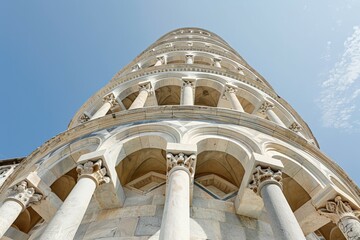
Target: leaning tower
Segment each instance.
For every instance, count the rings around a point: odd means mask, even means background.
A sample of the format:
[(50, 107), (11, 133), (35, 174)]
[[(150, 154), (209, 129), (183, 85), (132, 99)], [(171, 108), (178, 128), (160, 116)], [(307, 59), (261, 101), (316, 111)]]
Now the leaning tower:
[(286, 101), (279, 97), (269, 83), (220, 37), (206, 30), (195, 28), (183, 28), (165, 34), (113, 77), (106, 85), (86, 101), (72, 119), (66, 131), (50, 139), (24, 159), (0, 163), (0, 173), (3, 178), (0, 193), (0, 239), (35, 239), (48, 240), (85, 239), (130, 240), (157, 239), (165, 240), (208, 239), (258, 239), (317, 240), (360, 239), (360, 223), (358, 216), (360, 205), (359, 189), (340, 167), (319, 150), (318, 143), (306, 123)]

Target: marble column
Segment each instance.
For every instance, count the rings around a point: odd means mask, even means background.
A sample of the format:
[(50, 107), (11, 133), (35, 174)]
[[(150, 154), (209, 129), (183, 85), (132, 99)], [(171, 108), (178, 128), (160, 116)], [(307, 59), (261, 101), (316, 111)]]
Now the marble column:
[(285, 125), (281, 120), (272, 109), (274, 108), (273, 104), (272, 104), (269, 102), (265, 101), (260, 107), (258, 111), (262, 113), (262, 114), (266, 114), (270, 120), (285, 128), (287, 127)]
[(183, 78), (183, 83), (182, 100), (182, 105), (194, 105), (194, 95), (193, 91), (194, 83), (194, 79)]
[(186, 57), (186, 64), (193, 64), (194, 62), (194, 56), (189, 54), (187, 54)]
[(244, 112), (244, 110), (239, 100), (236, 95), (237, 87), (229, 85), (226, 85), (225, 92), (225, 94), (226, 98), (230, 100), (232, 107), (232, 108), (241, 112)]
[(27, 208), (31, 204), (39, 203), (43, 195), (36, 193), (34, 187), (28, 187), (28, 183), (25, 180), (11, 188), (10, 194), (5, 200), (0, 209), (0, 239), (17, 218), (21, 212)]
[(294, 122), (288, 127), (288, 128), (296, 133), (303, 138), (305, 138), (304, 136), (301, 132), (300, 133), (301, 127), (298, 123)]
[(113, 93), (109, 93), (111, 94), (106, 95), (103, 99), (104, 104), (101, 106), (91, 118), (91, 120), (99, 118), (105, 116), (106, 114), (110, 109), (114, 107), (118, 104), (116, 100), (116, 98)]
[(139, 83), (139, 93), (135, 100), (134, 101), (129, 108), (129, 110), (132, 109), (140, 108), (144, 107), (145, 104), (148, 97), (151, 92), (151, 86), (150, 82), (141, 82), (143, 83)]
[(220, 68), (221, 68), (221, 59), (219, 58), (215, 58), (213, 59), (214, 63), (214, 66)]
[(270, 222), (273, 232), (275, 238), (281, 240), (306, 240), (299, 224), (296, 219), (294, 214), (291, 209), (282, 191), (282, 175), (281, 170), (275, 171), (269, 167), (265, 168), (261, 166), (257, 166), (253, 175), (253, 179), (249, 186), (252, 190), (260, 195), (263, 199), (264, 205), (267, 213), (269, 217)]
[(190, 240), (190, 182), (194, 175), (196, 157), (194, 154), (188, 155), (181, 153), (176, 154), (168, 153), (166, 157), (167, 159), (167, 184), (166, 197), (159, 239), (162, 240)]
[(110, 182), (110, 178), (106, 176), (107, 170), (102, 165), (102, 159), (95, 162), (89, 161), (83, 164), (79, 164), (76, 169), (78, 173), (78, 181), (62, 205), (47, 226), (45, 230), (39, 239), (42, 240), (46, 240), (53, 239), (51, 240), (73, 239), (78, 228), (83, 218), (95, 190), (101, 184)]
[(165, 57), (164, 56), (161, 56), (157, 57), (157, 60), (154, 66), (159, 66), (165, 64)]
[(342, 200), (340, 196), (336, 196), (335, 199), (327, 202), (324, 208), (319, 209), (318, 212), (323, 215), (329, 218), (332, 222), (336, 224), (344, 235), (347, 240), (360, 240), (360, 221), (359, 219), (360, 211), (354, 211), (348, 202)]

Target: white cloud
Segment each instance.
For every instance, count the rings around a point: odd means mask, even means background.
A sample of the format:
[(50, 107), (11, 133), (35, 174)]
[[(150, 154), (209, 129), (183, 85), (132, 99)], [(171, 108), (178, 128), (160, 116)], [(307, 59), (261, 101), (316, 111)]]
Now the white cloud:
[(324, 126), (352, 130), (360, 130), (360, 125), (359, 121), (360, 115), (359, 107), (360, 87), (360, 27), (354, 27), (354, 33), (344, 42), (344, 52), (341, 58), (329, 72), (327, 80), (323, 81), (321, 85), (321, 91), (319, 103), (322, 113), (322, 121)]

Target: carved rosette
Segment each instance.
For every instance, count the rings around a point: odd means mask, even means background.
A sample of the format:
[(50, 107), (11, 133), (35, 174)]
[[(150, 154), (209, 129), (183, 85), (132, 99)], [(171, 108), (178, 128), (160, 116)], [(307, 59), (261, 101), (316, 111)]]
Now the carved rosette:
[(118, 102), (117, 102), (114, 94), (112, 93), (111, 93), (107, 95), (103, 98), (103, 100), (105, 103), (109, 103), (110, 104), (112, 108), (116, 106), (117, 104), (118, 106)]
[(28, 187), (28, 185), (27, 181), (23, 180), (18, 184), (14, 186), (10, 189), (10, 193), (6, 200), (12, 200), (17, 202), (22, 205), (24, 211), (30, 204), (35, 204), (39, 203), (42, 198), (42, 194), (38, 193), (36, 193), (35, 189), (32, 187)]
[(87, 161), (87, 162), (83, 164), (79, 164), (76, 169), (78, 176), (79, 179), (83, 177), (87, 177), (92, 179), (99, 185), (110, 182), (110, 178), (106, 175), (107, 171), (105, 167), (102, 166), (102, 160), (98, 160), (95, 162), (91, 161)]
[(301, 130), (301, 126), (299, 125), (297, 125), (299, 124), (295, 122), (293, 123), (289, 126), (289, 129), (295, 132), (299, 132)]
[(279, 170), (274, 170), (269, 167), (265, 168), (261, 166), (256, 166), (254, 174), (253, 172), (252, 180), (249, 185), (249, 188), (253, 190), (255, 193), (260, 194), (261, 187), (269, 183), (277, 184), (281, 189), (282, 187), (282, 172)]
[(86, 122), (90, 120), (90, 118), (87, 114), (83, 113), (80, 117), (80, 122), (82, 123)]
[(195, 170), (195, 166), (196, 156), (195, 154), (187, 155), (186, 155), (183, 153), (175, 154), (169, 153), (166, 155), (167, 161), (167, 172), (169, 173), (171, 170), (172, 169), (177, 166), (184, 167), (188, 169), (192, 177), (194, 176)]
[(319, 209), (318, 212), (322, 215), (330, 219), (333, 223), (337, 224), (339, 228), (343, 233), (347, 240), (360, 240), (360, 222), (358, 217), (360, 216), (360, 211), (354, 211), (348, 202), (342, 201), (341, 197), (337, 196), (333, 201), (328, 201), (324, 208)]
[(274, 108), (273, 104), (272, 104), (269, 102), (265, 101), (265, 103), (264, 101), (260, 107), (259, 107), (258, 111), (263, 114), (267, 113), (266, 112), (272, 108)]

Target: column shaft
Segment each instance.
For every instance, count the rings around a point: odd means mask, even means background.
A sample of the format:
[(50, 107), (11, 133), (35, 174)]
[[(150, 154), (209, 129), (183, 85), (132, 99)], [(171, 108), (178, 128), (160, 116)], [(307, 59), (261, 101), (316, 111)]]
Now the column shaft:
[(3, 236), (8, 229), (13, 223), (22, 211), (23, 210), (23, 206), (17, 202), (12, 200), (6, 200), (0, 208), (0, 238)]
[(232, 105), (233, 109), (243, 112), (244, 112), (244, 110), (240, 102), (237, 97), (235, 92), (229, 92), (228, 94), (228, 98), (229, 98)]
[(42, 240), (47, 240), (51, 239), (54, 240), (73, 239), (80, 224), (88, 207), (90, 201), (95, 190), (97, 186), (96, 182), (92, 178), (84, 177), (79, 179), (79, 180), (73, 189), (53, 218), (49, 223), (44, 232), (39, 239)]
[(285, 125), (281, 120), (272, 109), (268, 109), (266, 112), (270, 120), (276, 123), (285, 128), (287, 127)]
[(281, 189), (278, 185), (269, 183), (264, 185), (261, 189), (261, 195), (263, 199), (266, 210), (269, 216), (270, 222), (275, 238), (279, 240), (306, 240), (303, 233)]
[(185, 83), (183, 89), (183, 105), (194, 105), (194, 99), (192, 85), (191, 83)]
[(129, 108), (129, 109), (133, 109), (140, 108), (144, 107), (146, 101), (149, 94), (147, 90), (145, 89), (140, 89), (138, 96), (136, 98)]
[(105, 102), (97, 111), (91, 118), (91, 120), (99, 118), (105, 116), (106, 114), (110, 109), (112, 105), (108, 102)]
[(168, 181), (167, 194), (165, 203), (163, 216), (160, 234), (160, 240), (186, 240), (190, 239), (190, 209), (189, 200), (190, 194), (189, 190), (190, 186), (190, 181), (189, 174), (187, 169), (183, 167), (175, 167), (170, 173)]

